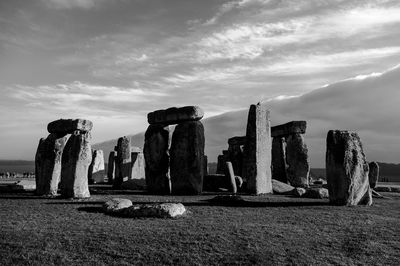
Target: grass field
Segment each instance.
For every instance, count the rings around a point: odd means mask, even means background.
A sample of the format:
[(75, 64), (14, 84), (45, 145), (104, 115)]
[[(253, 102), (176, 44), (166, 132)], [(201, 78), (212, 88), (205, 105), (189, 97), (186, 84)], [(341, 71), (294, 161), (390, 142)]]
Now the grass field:
[[(154, 196), (137, 193), (121, 194), (98, 187), (97, 192), (88, 200), (47, 199), (36, 197), (31, 193), (13, 194), (0, 194), (0, 265), (127, 265), (131, 264), (152, 265), (156, 264), (185, 265), (251, 264), (268, 265), (400, 265), (400, 194), (392, 193), (384, 193), (391, 199), (376, 199), (372, 207), (347, 207), (329, 206), (327, 200), (300, 199), (282, 196), (243, 196), (245, 203), (234, 206), (208, 201), (216, 195), (210, 194), (199, 196)], [(190, 212), (187, 216), (176, 219), (137, 219), (121, 218), (105, 215), (101, 210), (102, 202), (113, 197), (124, 197), (136, 202), (182, 202)]]

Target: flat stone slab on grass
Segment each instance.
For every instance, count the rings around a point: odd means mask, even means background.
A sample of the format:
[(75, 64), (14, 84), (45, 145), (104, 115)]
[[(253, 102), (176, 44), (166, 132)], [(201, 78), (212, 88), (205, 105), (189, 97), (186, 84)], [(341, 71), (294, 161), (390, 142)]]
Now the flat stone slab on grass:
[(48, 124), (47, 129), (49, 133), (70, 134), (77, 130), (81, 131), (82, 132), (87, 132), (91, 130), (93, 126), (93, 124), (90, 120), (80, 119), (59, 119)]
[(147, 117), (149, 124), (160, 124), (167, 125), (176, 124), (181, 122), (192, 121), (196, 121), (200, 120), (204, 116), (204, 112), (200, 107), (196, 106), (187, 106), (179, 108), (175, 107), (169, 108), (165, 110), (157, 110), (153, 112), (148, 113)]
[(36, 182), (33, 180), (22, 180), (18, 181), (13, 184), (8, 185), (8, 190), (11, 191), (35, 191), (36, 189)]
[(127, 199), (119, 198), (114, 198), (108, 201), (103, 204), (103, 210), (107, 213), (113, 213), (121, 211), (121, 210), (129, 207), (133, 205), (132, 204), (131, 200)]
[(291, 194), (291, 192), (296, 188), (290, 185), (279, 181), (274, 179), (272, 179), (272, 188), (274, 193), (279, 194)]

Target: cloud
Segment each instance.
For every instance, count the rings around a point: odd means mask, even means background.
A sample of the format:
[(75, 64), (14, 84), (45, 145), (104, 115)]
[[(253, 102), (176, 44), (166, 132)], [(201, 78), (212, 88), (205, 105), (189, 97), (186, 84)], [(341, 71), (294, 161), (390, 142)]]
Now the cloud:
[(42, 0), (42, 1), (48, 8), (57, 9), (72, 9), (76, 8), (85, 9), (91, 9), (101, 2), (103, 2), (103, 0)]

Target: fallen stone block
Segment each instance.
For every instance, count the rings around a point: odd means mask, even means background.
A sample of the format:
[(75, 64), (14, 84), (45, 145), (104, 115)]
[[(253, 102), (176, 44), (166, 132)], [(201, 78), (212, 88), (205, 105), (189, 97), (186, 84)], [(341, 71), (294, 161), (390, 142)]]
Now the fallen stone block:
[(197, 121), (201, 119), (204, 115), (203, 111), (200, 107), (196, 106), (187, 106), (179, 108), (174, 107), (164, 110), (159, 110), (149, 113), (147, 117), (149, 124), (159, 124), (166, 125), (177, 124), (182, 122), (193, 121)]
[(71, 134), (78, 130), (82, 132), (83, 133), (88, 132), (92, 129), (93, 125), (91, 121), (83, 119), (59, 119), (48, 124), (47, 129), (49, 133), (67, 134)]
[(296, 197), (301, 197), (306, 193), (306, 189), (299, 187), (295, 188), (292, 192), (292, 195)]
[(131, 179), (122, 183), (121, 185), (121, 189), (126, 190), (145, 190), (147, 189), (146, 185), (146, 181), (143, 177), (142, 179)]
[(279, 194), (291, 194), (291, 192), (296, 188), (290, 185), (279, 181), (274, 179), (272, 179), (272, 188), (274, 193)]
[(302, 197), (307, 198), (322, 199), (327, 198), (327, 199), (329, 198), (329, 194), (328, 189), (322, 188), (308, 188)]
[(129, 207), (133, 205), (132, 204), (131, 200), (127, 199), (119, 198), (114, 198), (108, 201), (103, 204), (103, 209), (105, 213), (115, 213), (121, 211), (121, 210)]
[(22, 192), (28, 192), (35, 191), (36, 189), (36, 185), (35, 181), (31, 180), (21, 180), (14, 183), (15, 184), (8, 185), (8, 189), (9, 191)]
[(121, 210), (121, 216), (125, 217), (134, 218), (175, 218), (183, 215), (186, 213), (186, 209), (183, 204), (179, 203), (163, 203), (159, 204), (140, 204), (131, 206), (127, 208)]

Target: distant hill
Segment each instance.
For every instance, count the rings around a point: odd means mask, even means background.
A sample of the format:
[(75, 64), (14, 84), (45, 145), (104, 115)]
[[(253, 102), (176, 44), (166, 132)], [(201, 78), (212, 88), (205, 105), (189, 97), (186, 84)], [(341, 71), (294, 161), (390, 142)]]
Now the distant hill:
[(35, 163), (34, 161), (16, 160), (0, 160), (0, 172), (10, 172), (10, 173), (14, 172), (19, 173), (30, 172), (34, 172), (35, 170)]

